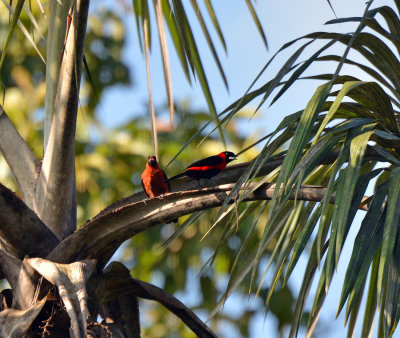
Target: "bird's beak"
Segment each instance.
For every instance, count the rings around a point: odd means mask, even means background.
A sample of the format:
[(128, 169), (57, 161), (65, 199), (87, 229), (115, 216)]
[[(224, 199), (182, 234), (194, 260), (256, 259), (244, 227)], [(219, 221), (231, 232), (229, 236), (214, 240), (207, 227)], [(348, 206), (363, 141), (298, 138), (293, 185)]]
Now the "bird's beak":
[(228, 158), (229, 161), (232, 161), (237, 159), (237, 155), (230, 155)]

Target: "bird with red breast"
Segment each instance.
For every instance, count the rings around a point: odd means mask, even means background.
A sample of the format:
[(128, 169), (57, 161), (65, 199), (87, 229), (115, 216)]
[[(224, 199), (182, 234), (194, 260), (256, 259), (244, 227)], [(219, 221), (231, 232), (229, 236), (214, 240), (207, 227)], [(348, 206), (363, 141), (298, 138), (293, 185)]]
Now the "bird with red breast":
[(144, 192), (150, 198), (154, 198), (165, 194), (170, 192), (170, 185), (168, 181), (165, 173), (159, 166), (157, 161), (156, 156), (148, 156), (146, 167), (141, 176), (141, 180)]
[[(170, 192), (170, 185), (168, 181), (167, 177), (165, 173), (159, 166), (157, 162), (156, 156), (148, 156), (146, 167), (141, 176), (141, 182), (145, 193), (149, 198), (153, 198), (158, 197)], [(169, 222), (177, 223), (179, 219), (175, 219)]]
[(224, 151), (216, 155), (208, 157), (190, 164), (183, 173), (179, 174), (168, 179), (168, 182), (179, 178), (185, 176), (196, 179), (206, 178), (210, 178), (218, 174), (223, 171), (230, 162), (237, 159), (237, 155), (232, 152), (228, 151)]

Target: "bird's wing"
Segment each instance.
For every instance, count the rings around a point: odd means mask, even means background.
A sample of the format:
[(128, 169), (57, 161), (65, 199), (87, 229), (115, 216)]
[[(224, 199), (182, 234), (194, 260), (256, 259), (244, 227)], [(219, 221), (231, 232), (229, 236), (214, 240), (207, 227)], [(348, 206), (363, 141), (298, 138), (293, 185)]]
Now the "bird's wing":
[(220, 157), (216, 155), (214, 155), (201, 160), (195, 162), (188, 166), (187, 169), (189, 169), (195, 167), (214, 166), (215, 166), (223, 162), (223, 159)]
[(162, 173), (165, 180), (168, 180), (168, 178), (164, 170), (160, 169)]
[(144, 193), (148, 196), (146, 197), (150, 197), (145, 188), (143, 181), (143, 179), (141, 179), (141, 183), (143, 188)]

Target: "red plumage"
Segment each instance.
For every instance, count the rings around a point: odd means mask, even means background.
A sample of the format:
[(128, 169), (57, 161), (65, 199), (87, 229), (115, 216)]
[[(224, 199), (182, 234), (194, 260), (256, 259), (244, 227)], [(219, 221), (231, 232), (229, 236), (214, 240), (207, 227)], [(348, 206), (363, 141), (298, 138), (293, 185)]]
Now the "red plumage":
[(149, 156), (147, 162), (146, 167), (141, 176), (142, 185), (144, 191), (148, 197), (153, 198), (170, 192), (170, 186), (167, 180), (167, 177), (164, 171), (158, 166), (157, 160), (155, 156)]
[(174, 180), (181, 177), (186, 176), (196, 179), (205, 178), (210, 178), (216, 175), (225, 169), (226, 165), (237, 158), (237, 155), (229, 151), (225, 151), (213, 156), (208, 157), (204, 159), (197, 161), (188, 166), (184, 172), (172, 177), (168, 181)]

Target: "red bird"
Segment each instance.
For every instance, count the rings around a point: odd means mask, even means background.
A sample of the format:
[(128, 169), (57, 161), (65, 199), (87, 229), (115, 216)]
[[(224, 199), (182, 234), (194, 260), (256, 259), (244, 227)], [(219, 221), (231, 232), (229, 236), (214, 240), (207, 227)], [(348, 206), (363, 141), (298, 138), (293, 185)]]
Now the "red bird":
[(236, 159), (238, 157), (232, 152), (227, 151), (219, 153), (218, 155), (211, 156), (193, 163), (187, 167), (185, 171), (182, 173), (172, 177), (168, 181), (174, 180), (181, 177), (186, 176), (197, 179), (204, 178), (210, 178), (216, 175), (225, 169), (226, 165), (230, 162)]
[(170, 185), (168, 181), (167, 182), (167, 177), (165, 173), (159, 166), (157, 162), (156, 156), (149, 156), (147, 162), (146, 167), (141, 176), (141, 180), (144, 191), (148, 197), (153, 198), (170, 192)]

